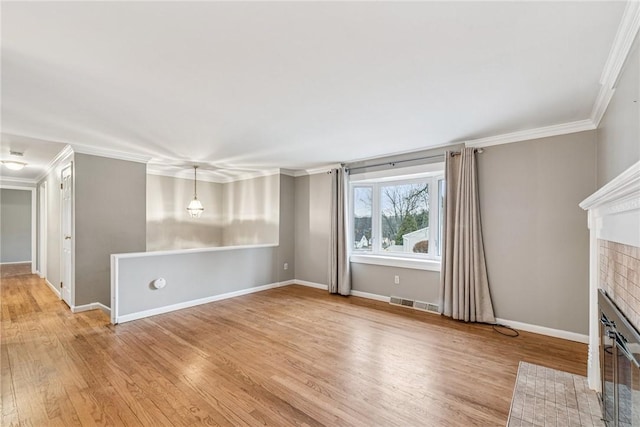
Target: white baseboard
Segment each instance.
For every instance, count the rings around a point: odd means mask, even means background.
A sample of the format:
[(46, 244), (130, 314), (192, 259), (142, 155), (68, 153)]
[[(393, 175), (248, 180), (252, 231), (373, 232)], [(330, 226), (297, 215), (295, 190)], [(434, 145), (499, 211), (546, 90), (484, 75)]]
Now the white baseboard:
[(22, 264), (27, 264), (27, 263), (31, 264), (31, 260), (26, 260), (28, 261), (24, 261), (8, 262), (1, 262), (0, 265), (5, 265)]
[(60, 300), (61, 296), (61, 295), (59, 290), (50, 283), (48, 279), (45, 278), (45, 281), (46, 283), (49, 287), (56, 295)]
[(104, 312), (109, 315), (111, 311), (110, 308), (98, 302), (94, 302), (94, 303), (71, 307), (72, 314), (73, 313), (78, 313), (97, 309), (101, 309)]
[(539, 334), (563, 339), (588, 344), (590, 336), (582, 334), (540, 326), (500, 318), (496, 318), (497, 323), (509, 326), (515, 329)]
[[(588, 344), (589, 340), (588, 335), (585, 335), (567, 331), (561, 330), (535, 325), (514, 321), (503, 319), (496, 319), (497, 323), (509, 326), (515, 329), (568, 340)], [(390, 297), (360, 291), (352, 290), (350, 295), (384, 302), (389, 302)]]
[(328, 285), (312, 282), (301, 280), (293, 280), (288, 282), (293, 282), (290, 284), (296, 284), (304, 286), (309, 287), (326, 290), (328, 290)]
[(390, 300), (390, 297), (371, 293), (354, 290), (351, 290), (351, 295), (354, 296), (369, 299), (378, 301), (387, 302), (387, 304)]
[(254, 287), (244, 289), (237, 291), (216, 295), (195, 300), (187, 301), (162, 307), (124, 315), (116, 316), (116, 323), (122, 323), (161, 314), (192, 307), (213, 302), (245, 295), (266, 290), (286, 286), (290, 281), (280, 282)]

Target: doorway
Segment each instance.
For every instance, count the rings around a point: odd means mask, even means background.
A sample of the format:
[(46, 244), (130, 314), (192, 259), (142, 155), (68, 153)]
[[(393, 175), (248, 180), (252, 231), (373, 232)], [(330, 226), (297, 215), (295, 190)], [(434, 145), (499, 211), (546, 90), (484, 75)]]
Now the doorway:
[(40, 277), (46, 279), (47, 263), (47, 208), (47, 183), (45, 180), (39, 187), (39, 231), (38, 248), (39, 252), (38, 261), (38, 270)]
[(61, 284), (60, 293), (63, 300), (72, 308), (73, 306), (73, 214), (73, 192), (72, 163), (61, 170)]

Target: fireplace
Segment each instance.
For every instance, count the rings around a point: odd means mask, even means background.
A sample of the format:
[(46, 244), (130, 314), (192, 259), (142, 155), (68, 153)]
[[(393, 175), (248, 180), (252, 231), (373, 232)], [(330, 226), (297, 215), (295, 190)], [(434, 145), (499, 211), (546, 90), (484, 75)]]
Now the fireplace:
[[(640, 354), (640, 342), (634, 341), (640, 326), (640, 160), (585, 200), (579, 205), (588, 212), (588, 225), (590, 232), (589, 335), (588, 379), (590, 388), (602, 393), (604, 410), (614, 397), (625, 400), (633, 406), (640, 407), (635, 401), (626, 399), (636, 393), (626, 391), (640, 389), (640, 375), (630, 367), (634, 364), (635, 354)], [(605, 321), (612, 321), (614, 325), (600, 323), (604, 312)], [(611, 319), (607, 314), (617, 314), (621, 320)], [(603, 309), (605, 303), (613, 306), (615, 310)], [(617, 408), (622, 408), (622, 403), (616, 402)], [(630, 353), (632, 357), (627, 359), (625, 353)]]
[(601, 398), (603, 418), (608, 427), (615, 427), (640, 426), (640, 334), (620, 311), (604, 290), (600, 289), (598, 297), (598, 305), (600, 313), (600, 340)]

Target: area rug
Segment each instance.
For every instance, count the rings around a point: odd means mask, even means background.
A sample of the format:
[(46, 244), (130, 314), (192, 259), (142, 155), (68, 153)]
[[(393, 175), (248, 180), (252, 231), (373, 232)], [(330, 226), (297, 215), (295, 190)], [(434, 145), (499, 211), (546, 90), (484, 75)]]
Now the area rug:
[(588, 388), (587, 378), (572, 374), (521, 361), (519, 365), (507, 426), (512, 427), (547, 426), (567, 426), (604, 427), (600, 405), (596, 393)]

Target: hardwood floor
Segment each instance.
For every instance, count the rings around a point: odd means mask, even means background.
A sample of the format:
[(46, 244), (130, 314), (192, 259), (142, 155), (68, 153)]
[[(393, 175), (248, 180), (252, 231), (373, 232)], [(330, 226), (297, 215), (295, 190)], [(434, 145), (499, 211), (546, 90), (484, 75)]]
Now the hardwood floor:
[(8, 264), (0, 265), (0, 278), (4, 279), (5, 278), (16, 276), (20, 275), (31, 274), (31, 262), (26, 263)]
[(92, 425), (355, 426), (505, 426), (519, 360), (586, 375), (586, 345), (523, 332), (519, 338), (509, 338), (492, 331), (490, 326), (464, 324), (433, 315), (353, 297), (330, 296), (324, 291), (297, 286), (279, 288), (115, 326), (101, 310), (72, 314), (35, 274), (2, 279), (1, 290), (1, 357), (2, 425)]

